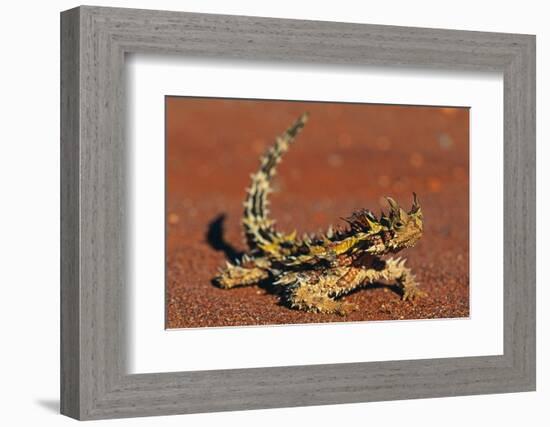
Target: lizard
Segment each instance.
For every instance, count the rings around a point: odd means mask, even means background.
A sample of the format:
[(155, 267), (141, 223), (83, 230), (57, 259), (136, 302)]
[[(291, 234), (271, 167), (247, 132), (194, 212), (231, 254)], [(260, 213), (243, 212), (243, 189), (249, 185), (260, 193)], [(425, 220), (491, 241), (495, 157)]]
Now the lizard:
[(274, 220), (269, 217), (269, 194), (273, 192), (271, 183), (276, 173), (276, 167), (304, 127), (310, 116), (307, 112), (301, 115), (275, 142), (260, 158), (260, 167), (251, 177), (251, 183), (246, 192), (242, 222), (248, 251), (238, 259), (225, 265), (213, 280), (216, 285), (225, 289), (253, 285), (265, 282), (270, 286), (282, 287), (282, 301), (288, 308), (320, 313), (346, 315), (357, 309), (356, 305), (346, 301), (343, 296), (354, 290), (376, 282), (387, 282), (396, 284), (404, 301), (427, 295), (419, 287), (415, 277), (405, 263), (405, 259), (390, 256), (406, 248), (413, 247), (423, 234), (423, 215), (416, 193), (413, 193), (413, 205), (407, 213), (392, 197), (386, 197), (389, 207), (388, 215), (382, 211), (379, 217), (367, 209), (358, 209), (345, 219), (348, 228), (334, 230), (331, 225), (326, 232), (315, 235), (305, 235), (298, 239), (296, 231), (286, 234), (276, 229)]

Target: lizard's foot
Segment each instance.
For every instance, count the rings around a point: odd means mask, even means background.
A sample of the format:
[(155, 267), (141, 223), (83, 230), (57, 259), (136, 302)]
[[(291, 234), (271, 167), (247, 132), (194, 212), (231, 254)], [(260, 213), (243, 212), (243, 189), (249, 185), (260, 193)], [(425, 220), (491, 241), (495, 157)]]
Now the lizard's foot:
[(328, 314), (337, 314), (341, 316), (345, 316), (358, 309), (357, 305), (349, 302), (343, 301), (338, 301), (328, 297), (315, 306), (313, 310), (308, 311), (317, 311), (321, 313)]
[(426, 292), (421, 290), (417, 287), (411, 287), (403, 289), (403, 293), (402, 300), (405, 301), (410, 301), (427, 296)]
[(239, 286), (246, 286), (256, 284), (265, 279), (269, 276), (268, 272), (261, 268), (255, 267), (249, 268), (233, 264), (227, 263), (227, 267), (223, 270), (213, 280), (215, 284), (224, 289), (228, 289)]
[(327, 314), (337, 314), (344, 316), (354, 311), (358, 308), (355, 304), (344, 301), (339, 301), (325, 294), (320, 293), (314, 286), (302, 285), (293, 290), (290, 294), (288, 298), (289, 305), (293, 308), (311, 312), (315, 312)]
[(414, 299), (426, 296), (426, 292), (419, 289), (417, 280), (409, 268), (405, 267), (405, 259), (397, 258), (391, 258), (386, 261), (386, 267), (381, 273), (382, 278), (389, 280), (396, 280), (402, 292), (402, 301), (413, 301)]
[(345, 316), (353, 312), (354, 311), (358, 310), (358, 305), (353, 303), (342, 301), (335, 301), (339, 304), (336, 308), (335, 313), (341, 315), (341, 316)]
[(426, 297), (427, 293), (423, 291), (419, 288), (417, 283), (413, 282), (413, 283), (406, 284), (408, 283), (402, 285), (402, 293), (403, 291), (402, 300), (405, 301), (412, 301), (418, 298)]

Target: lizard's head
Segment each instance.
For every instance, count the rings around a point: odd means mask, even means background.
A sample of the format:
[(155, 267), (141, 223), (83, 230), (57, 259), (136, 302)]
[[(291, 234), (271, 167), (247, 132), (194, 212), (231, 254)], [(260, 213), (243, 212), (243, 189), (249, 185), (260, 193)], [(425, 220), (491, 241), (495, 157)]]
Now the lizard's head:
[(369, 210), (362, 210), (354, 212), (351, 217), (345, 220), (350, 224), (352, 230), (362, 236), (358, 239), (358, 243), (369, 253), (376, 255), (382, 255), (390, 252), (394, 253), (406, 248), (414, 246), (422, 235), (423, 229), (423, 219), (422, 212), (415, 193), (413, 193), (413, 204), (411, 209), (407, 212), (399, 206), (394, 199), (387, 197), (390, 209), (389, 214), (382, 213), (379, 219)]

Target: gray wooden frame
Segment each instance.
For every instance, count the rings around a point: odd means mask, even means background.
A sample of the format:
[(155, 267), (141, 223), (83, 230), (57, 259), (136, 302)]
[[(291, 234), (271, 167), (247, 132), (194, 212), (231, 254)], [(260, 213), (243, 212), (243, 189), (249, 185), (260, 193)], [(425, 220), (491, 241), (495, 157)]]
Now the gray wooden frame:
[[(312, 405), (535, 390), (535, 37), (530, 35), (492, 33), (172, 12), (92, 7), (84, 6), (61, 13), (61, 412), (78, 420)], [(301, 63), (408, 66), (455, 70), (490, 70), (504, 73), (504, 355), (495, 356), (436, 359), (128, 375), (125, 370), (126, 192), (124, 121), (124, 63), (125, 53), (165, 53), (196, 57), (274, 60)]]

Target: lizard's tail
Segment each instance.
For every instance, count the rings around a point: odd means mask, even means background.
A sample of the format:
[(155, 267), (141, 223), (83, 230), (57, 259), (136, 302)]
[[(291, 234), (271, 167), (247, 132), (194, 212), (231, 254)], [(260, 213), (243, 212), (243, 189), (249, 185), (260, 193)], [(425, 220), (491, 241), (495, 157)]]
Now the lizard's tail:
[(264, 252), (271, 250), (268, 249), (278, 245), (284, 237), (274, 229), (275, 221), (268, 217), (269, 212), (268, 207), (269, 203), (268, 196), (272, 190), (270, 186), (270, 181), (276, 173), (276, 166), (280, 161), (282, 156), (287, 150), (307, 121), (309, 114), (306, 112), (300, 116), (296, 122), (286, 130), (283, 134), (276, 138), (276, 142), (260, 159), (261, 164), (259, 170), (255, 173), (251, 175), (251, 184), (247, 191), (247, 195), (244, 204), (244, 209), (243, 224), (247, 243), (252, 251), (258, 249)]

